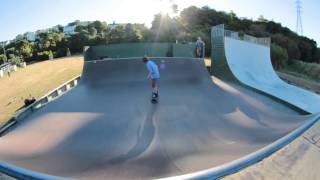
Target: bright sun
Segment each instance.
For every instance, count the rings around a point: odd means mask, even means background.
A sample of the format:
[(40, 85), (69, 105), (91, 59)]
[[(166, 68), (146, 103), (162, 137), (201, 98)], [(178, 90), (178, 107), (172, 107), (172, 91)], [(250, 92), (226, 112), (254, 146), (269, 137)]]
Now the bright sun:
[(172, 1), (168, 0), (160, 0), (159, 7), (161, 13), (164, 14), (169, 14), (167, 15), (172, 16), (174, 15), (172, 7), (173, 4)]

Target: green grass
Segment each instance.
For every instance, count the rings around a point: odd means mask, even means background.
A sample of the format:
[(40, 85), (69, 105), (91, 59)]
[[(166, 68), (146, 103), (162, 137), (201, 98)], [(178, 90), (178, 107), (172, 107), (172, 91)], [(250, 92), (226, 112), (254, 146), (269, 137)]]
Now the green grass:
[(80, 74), (81, 74), (83, 65), (83, 56), (72, 56), (74, 57), (60, 58), (58, 59), (45, 61), (29, 65), (25, 68), (18, 68), (18, 72), (11, 73), (10, 78), (6, 75), (0, 79), (0, 126), (4, 124), (14, 115), (16, 111), (24, 105), (24, 101), (26, 98), (33, 97), (38, 98), (44, 95), (66, 81)]
[(289, 73), (277, 72), (280, 77), (284, 80), (288, 82), (297, 86), (299, 86), (311, 91), (318, 93), (320, 93), (320, 83), (318, 82), (313, 81), (308, 79), (309, 78), (302, 78), (297, 75), (298, 74), (293, 75)]
[(308, 63), (300, 61), (294, 60), (292, 64), (288, 65), (284, 70), (281, 71), (305, 78), (316, 81), (320, 81), (320, 64), (314, 63)]

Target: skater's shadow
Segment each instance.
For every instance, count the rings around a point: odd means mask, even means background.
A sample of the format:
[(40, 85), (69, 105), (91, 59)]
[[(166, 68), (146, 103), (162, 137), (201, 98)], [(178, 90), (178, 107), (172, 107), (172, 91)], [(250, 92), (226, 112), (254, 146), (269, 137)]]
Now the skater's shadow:
[(150, 110), (145, 119), (144, 123), (138, 128), (137, 135), (137, 141), (135, 145), (128, 151), (128, 153), (121, 155), (109, 161), (111, 163), (120, 163), (134, 158), (137, 157), (147, 150), (154, 138), (155, 134), (155, 127), (154, 123), (158, 106), (154, 105), (152, 105)]

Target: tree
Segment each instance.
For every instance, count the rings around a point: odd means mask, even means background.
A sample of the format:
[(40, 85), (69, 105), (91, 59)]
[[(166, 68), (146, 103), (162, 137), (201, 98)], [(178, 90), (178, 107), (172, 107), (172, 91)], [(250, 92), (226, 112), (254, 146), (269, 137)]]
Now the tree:
[(59, 32), (63, 32), (64, 27), (62, 25), (58, 24), (57, 27), (59, 31)]
[(92, 39), (96, 38), (97, 33), (97, 29), (94, 27), (89, 27), (89, 30), (88, 31), (91, 39), (92, 37)]
[(15, 56), (14, 54), (9, 54), (9, 61), (11, 64), (18, 65), (21, 63), (21, 60), (19, 56)]
[(152, 25), (151, 30), (154, 32), (155, 36), (154, 40), (156, 41), (165, 42), (175, 42), (177, 36), (178, 36), (180, 29), (178, 20), (175, 18), (170, 18), (168, 14), (164, 15), (160, 13), (158, 14), (156, 14), (153, 23), (152, 21)]
[(133, 25), (129, 23), (129, 24), (126, 25), (124, 31), (125, 36), (125, 40), (128, 42), (138, 42), (139, 40), (139, 38), (136, 31), (133, 27)]
[(89, 27), (93, 27), (98, 31), (96, 32), (100, 33), (107, 28), (107, 23), (106, 22), (96, 21), (92, 22), (94, 23), (89, 24)]
[[(36, 33), (40, 38), (33, 42), (28, 42), (24, 36), (19, 35), (6, 46), (7, 54), (12, 54), (19, 57), (21, 56), (28, 61), (34, 61), (41, 60), (48, 57), (50, 51), (54, 57), (61, 57), (67, 55), (67, 47), (73, 53), (78, 53), (82, 52), (84, 46), (90, 45), (91, 46), (102, 44), (128, 42), (175, 42), (176, 39), (182, 42), (194, 42), (199, 35), (206, 44), (206, 55), (210, 55), (210, 31), (211, 27), (223, 23), (227, 29), (239, 32), (242, 34), (247, 34), (260, 37), (271, 36), (273, 43), (283, 48), (286, 52), (289, 60), (296, 59), (307, 62), (320, 62), (320, 53), (315, 41), (306, 37), (302, 37), (282, 25), (271, 20), (270, 21), (261, 16), (255, 21), (251, 19), (244, 18), (240, 18), (232, 11), (229, 13), (221, 11), (217, 11), (207, 6), (201, 7), (191, 6), (183, 9), (178, 16), (179, 11), (177, 4), (171, 4), (172, 11), (176, 13), (174, 17), (164, 14), (156, 14), (153, 19), (151, 29), (142, 24), (134, 24), (120, 25), (115, 28), (109, 27), (106, 22), (99, 21), (83, 22), (77, 20), (68, 24), (69, 25), (76, 26), (75, 33), (65, 38), (63, 31), (63, 26), (59, 25), (53, 27), (51, 31), (45, 33), (39, 30)], [(273, 51), (278, 52), (279, 48), (273, 44)]]
[(33, 47), (34, 43), (30, 43), (30, 42), (24, 39), (23, 40), (19, 40), (17, 41), (15, 46), (18, 53), (17, 54), (18, 56), (22, 56), (23, 59), (28, 60), (32, 57), (33, 53)]
[(0, 64), (2, 64), (7, 61), (7, 59), (5, 55), (3, 54), (1, 54), (0, 57)]
[(183, 25), (184, 26), (188, 29), (192, 29), (196, 27), (199, 21), (198, 14), (199, 16), (200, 9), (198, 7), (194, 6), (191, 6), (183, 10), (180, 14), (181, 21)]
[(172, 7), (172, 11), (175, 15), (176, 14), (179, 12), (178, 7), (178, 5), (176, 4), (172, 4), (171, 9)]
[(236, 15), (232, 10), (229, 14), (231, 22), (232, 20), (233, 22), (236, 18), (237, 20), (237, 16)]
[(249, 35), (250, 34), (257, 37), (265, 37), (269, 35), (265, 30), (265, 25), (261, 24), (253, 24), (250, 26), (250, 30), (249, 33), (250, 31)]
[(266, 19), (265, 19), (263, 15), (260, 15), (257, 21), (260, 22), (265, 23), (270, 22)]
[(122, 26), (117, 26), (117, 27), (111, 30), (109, 36), (109, 43), (117, 43), (124, 42), (125, 40), (125, 34), (124, 27)]
[(276, 23), (272, 21), (270, 21), (265, 24), (266, 28), (266, 31), (272, 34), (282, 33), (281, 32), (281, 28), (282, 28), (280, 23)]
[[(6, 50), (6, 53), (9, 54), (18, 55), (18, 54), (15, 47), (14, 47), (15, 46), (11, 44)], [(9, 47), (12, 46), (13, 46), (13, 47)]]
[(75, 20), (74, 22), (67, 24), (70, 26), (75, 26), (73, 25), (77, 26), (81, 24), (81, 21), (79, 20)]
[(290, 64), (290, 60), (299, 60), (301, 56), (300, 50), (297, 43), (292, 40), (289, 40), (288, 42), (288, 47), (287, 45), (288, 54), (289, 62)]
[(71, 35), (71, 36), (68, 40), (68, 46), (70, 49), (71, 53), (79, 53), (83, 51), (83, 47), (89, 45), (89, 41), (90, 39), (89, 35), (87, 31), (83, 31), (77, 34)]
[(38, 52), (37, 55), (39, 60), (48, 60), (53, 59), (53, 55), (52, 51), (41, 51), (43, 52)]
[(288, 55), (287, 50), (278, 45), (274, 43), (272, 43), (271, 48), (271, 55), (272, 63), (275, 69), (279, 69), (285, 67), (287, 64), (288, 59)]
[(312, 46), (308, 43), (304, 41), (300, 41), (298, 45), (301, 53), (301, 60), (308, 62), (312, 62)]

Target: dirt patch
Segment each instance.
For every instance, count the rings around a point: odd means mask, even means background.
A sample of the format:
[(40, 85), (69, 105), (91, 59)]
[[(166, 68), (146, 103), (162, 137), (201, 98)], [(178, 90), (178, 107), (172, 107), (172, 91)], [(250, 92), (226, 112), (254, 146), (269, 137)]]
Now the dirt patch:
[(280, 78), (286, 81), (291, 84), (298, 86), (299, 86), (310, 91), (312, 91), (316, 93), (320, 94), (320, 83), (314, 81), (301, 77), (297, 77), (297, 75), (292, 75), (287, 73), (281, 72), (277, 72)]

